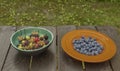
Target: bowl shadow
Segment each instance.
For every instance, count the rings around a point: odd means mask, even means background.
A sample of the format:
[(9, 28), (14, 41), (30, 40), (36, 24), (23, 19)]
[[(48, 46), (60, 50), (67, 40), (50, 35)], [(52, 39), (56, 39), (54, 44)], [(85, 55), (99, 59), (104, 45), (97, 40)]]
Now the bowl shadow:
[[(36, 55), (33, 56), (32, 63), (32, 68), (31, 69), (35, 71), (38, 71), (38, 69), (42, 70), (46, 70), (44, 69), (48, 70), (53, 66), (51, 65), (55, 63), (55, 62), (53, 54), (50, 50), (46, 50), (40, 54)], [(14, 63), (15, 63), (15, 67), (17, 67), (17, 69), (22, 70), (28, 70), (29, 69), (29, 65), (31, 57), (31, 56), (23, 54), (19, 52), (17, 54), (16, 52)]]

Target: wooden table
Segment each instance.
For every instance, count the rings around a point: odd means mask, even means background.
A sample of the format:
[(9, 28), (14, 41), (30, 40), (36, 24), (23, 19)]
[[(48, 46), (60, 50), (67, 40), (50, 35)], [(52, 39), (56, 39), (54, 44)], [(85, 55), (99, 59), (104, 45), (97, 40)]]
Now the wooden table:
[(79, 29), (93, 29), (103, 33), (107, 35), (112, 38), (115, 42), (117, 46), (117, 52), (115, 56), (111, 60), (101, 63), (95, 63), (97, 64), (89, 63), (85, 63), (86, 69), (85, 71), (120, 71), (120, 36), (116, 28), (115, 27), (107, 26), (76, 26), (78, 27), (71, 25), (67, 26), (59, 26), (55, 27), (47, 26), (43, 26), (53, 32), (54, 36), (54, 40), (52, 44), (48, 49), (47, 51), (39, 55), (33, 57), (33, 59), (32, 66), (30, 70), (29, 69), (30, 56), (27, 56), (19, 53), (11, 46), (9, 38), (11, 37), (12, 33), (13, 33), (17, 30), (23, 28), (23, 27), (4, 26), (0, 26), (0, 70), (3, 71), (83, 71), (81, 61), (78, 61), (70, 57), (62, 50), (61, 45), (61, 39), (63, 36), (63, 35), (72, 30)]

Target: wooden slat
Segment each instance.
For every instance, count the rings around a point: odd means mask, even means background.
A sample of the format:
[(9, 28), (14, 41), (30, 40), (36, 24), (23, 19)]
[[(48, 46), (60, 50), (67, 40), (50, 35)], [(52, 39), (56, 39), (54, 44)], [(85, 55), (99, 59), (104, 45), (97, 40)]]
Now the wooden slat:
[(74, 59), (67, 55), (63, 50), (61, 46), (61, 40), (64, 35), (68, 32), (72, 30), (75, 30), (77, 28), (74, 26), (58, 26), (57, 29), (58, 42), (57, 40), (58, 44), (58, 71), (82, 71), (82, 69), (81, 62)]
[(91, 30), (95, 30), (97, 29), (93, 26), (77, 26), (77, 29), (86, 29)]
[(15, 31), (14, 27), (6, 26), (0, 26), (0, 70), (1, 70), (4, 63), (4, 61), (6, 57), (7, 53), (9, 49), (10, 43), (10, 39), (9, 41), (11, 34)]
[[(11, 45), (10, 50), (8, 54), (7, 58), (5, 62), (5, 64), (3, 68), (3, 71), (28, 71), (28, 69), (30, 57), (22, 54), (20, 52), (19, 54), (17, 50), (15, 50)], [(16, 28), (19, 29), (24, 28), (22, 27), (18, 27), (20, 28)]]
[(111, 64), (112, 67), (114, 71), (120, 71), (120, 34), (119, 34), (117, 29), (115, 27), (107, 26), (108, 27), (105, 26), (103, 27), (97, 27), (98, 30), (103, 33), (107, 35), (113, 39), (116, 44), (117, 48), (117, 52), (115, 56), (110, 60)]
[(30, 57), (22, 54), (18, 53), (18, 51), (16, 51), (11, 45), (10, 50), (8, 54), (7, 59), (4, 66), (3, 71), (28, 71), (29, 63)]
[[(109, 61), (105, 61), (107, 62), (99, 63), (94, 63), (96, 64), (92, 63), (85, 63), (86, 69), (86, 71), (112, 71), (112, 69), (110, 67)], [(87, 29), (90, 30), (88, 29), (92, 30), (96, 30), (97, 31), (95, 27), (93, 26), (81, 26), (77, 28), (80, 29)]]
[(57, 67), (56, 62), (57, 64), (56, 60), (57, 62), (56, 55), (56, 47), (57, 49), (56, 44), (56, 29), (57, 28), (48, 26), (43, 28), (49, 29), (53, 34), (54, 35), (54, 39), (53, 42), (45, 53), (44, 51), (43, 53), (33, 57), (33, 62), (31, 71), (56, 71), (56, 65)]

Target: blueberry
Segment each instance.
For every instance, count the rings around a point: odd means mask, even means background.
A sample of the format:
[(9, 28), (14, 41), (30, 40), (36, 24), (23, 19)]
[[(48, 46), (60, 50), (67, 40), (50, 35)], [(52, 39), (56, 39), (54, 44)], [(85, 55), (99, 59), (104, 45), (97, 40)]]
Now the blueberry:
[(89, 44), (89, 42), (86, 42), (86, 44)]
[(79, 49), (80, 48), (78, 44), (76, 47), (76, 49)]
[(94, 56), (94, 52), (91, 52), (91, 55)]
[(78, 44), (79, 42), (77, 39), (75, 43)]
[(98, 43), (95, 38), (90, 37), (86, 37), (82, 36), (81, 38), (77, 40), (78, 39), (73, 40), (74, 49), (79, 52), (83, 54), (90, 55), (97, 55), (101, 53), (103, 49), (103, 46)]
[(84, 51), (83, 47), (82, 49), (81, 47), (81, 51)]
[(84, 42), (86, 42), (87, 41), (85, 37)]
[(90, 57), (91, 53), (91, 52), (89, 52), (88, 54)]
[(75, 49), (78, 51), (79, 53), (79, 49)]
[(91, 42), (91, 45), (95, 45), (94, 42)]
[(88, 45), (87, 46), (86, 42), (84, 46), (87, 47)]
[(84, 46), (87, 44), (84, 42), (83, 45)]
[(85, 52), (82, 50), (78, 51), (83, 54)]
[(85, 36), (80, 37), (83, 39), (85, 39)]
[(88, 52), (84, 54), (88, 55), (90, 53)]
[(101, 44), (96, 44), (97, 47), (101, 46), (99, 45)]
[(95, 51), (95, 54), (98, 55), (100, 53), (97, 51)]
[(73, 44), (75, 44), (77, 40), (75, 40), (77, 39), (73, 40)]
[(94, 43), (92, 46), (93, 47), (95, 47)]
[(100, 54), (102, 51), (103, 50), (99, 50), (98, 53)]
[(86, 40), (88, 43), (90, 39), (88, 38)]
[(84, 39), (81, 39), (81, 43), (84, 43)]
[(87, 47), (91, 47), (90, 44), (87, 44)]
[(84, 50), (85, 53), (87, 53), (87, 50)]
[(93, 42), (95, 40), (91, 39), (90, 38), (90, 42)]
[(77, 44), (76, 43), (72, 45), (74, 45), (76, 48)]
[(78, 44), (79, 47), (81, 47), (81, 44)]
[(97, 44), (99, 42), (95, 41), (94, 40), (94, 44)]
[(98, 47), (103, 50), (103, 47), (101, 46)]
[(92, 49), (88, 49), (89, 53), (91, 50)]
[(92, 41), (91, 40), (88, 36), (88, 42)]
[(83, 45), (85, 44), (81, 43), (81, 47), (85, 46)]
[(83, 42), (81, 38), (80, 37), (79, 42)]
[(86, 49), (89, 49), (91, 47), (86, 47)]

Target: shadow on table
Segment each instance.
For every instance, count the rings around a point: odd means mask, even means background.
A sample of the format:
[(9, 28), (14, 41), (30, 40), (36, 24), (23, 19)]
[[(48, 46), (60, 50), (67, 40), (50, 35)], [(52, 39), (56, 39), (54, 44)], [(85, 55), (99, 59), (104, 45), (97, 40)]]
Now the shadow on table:
[[(68, 70), (72, 71), (72, 69), (75, 71), (83, 70), (82, 69), (82, 62), (75, 59), (71, 57), (64, 52), (61, 53), (61, 57), (60, 60), (61, 58), (60, 63), (60, 70)], [(104, 61), (106, 62), (96, 63), (91, 63), (85, 62), (86, 71), (93, 71), (93, 70), (97, 71), (101, 71), (106, 70), (106, 69), (111, 71), (111, 69), (109, 61)]]
[(59, 66), (58, 67), (59, 71), (82, 71), (82, 67), (81, 64), (82, 66), (81, 61), (76, 60), (71, 57), (68, 55), (63, 51), (61, 51), (60, 54), (60, 56), (58, 60), (59, 64), (58, 63)]
[(17, 68), (14, 68), (18, 70), (17, 71), (21, 70), (19, 71), (25, 71), (26, 70), (27, 71), (29, 66), (29, 64), (30, 56), (22, 54), (18, 52), (15, 54), (14, 62), (14, 66)]
[[(49, 67), (52, 63), (53, 61), (54, 63), (53, 58), (54, 58), (52, 52), (50, 50), (46, 50), (46, 51), (38, 55), (34, 56), (33, 55), (32, 63), (32, 67), (33, 69), (37, 69), (39, 68), (42, 69), (40, 68), (45, 69), (47, 67)], [(15, 56), (14, 64), (16, 64), (14, 66), (21, 70), (25, 70), (29, 68), (30, 58), (32, 56), (30, 56), (23, 54), (22, 54), (18, 52)]]
[(55, 59), (54, 61), (55, 58), (52, 52), (53, 51), (47, 50), (46, 51), (36, 56), (33, 56), (33, 60), (32, 69), (34, 71), (39, 71), (39, 70), (43, 71), (47, 71), (53, 68), (51, 67), (54, 65), (51, 65), (55, 63)]

